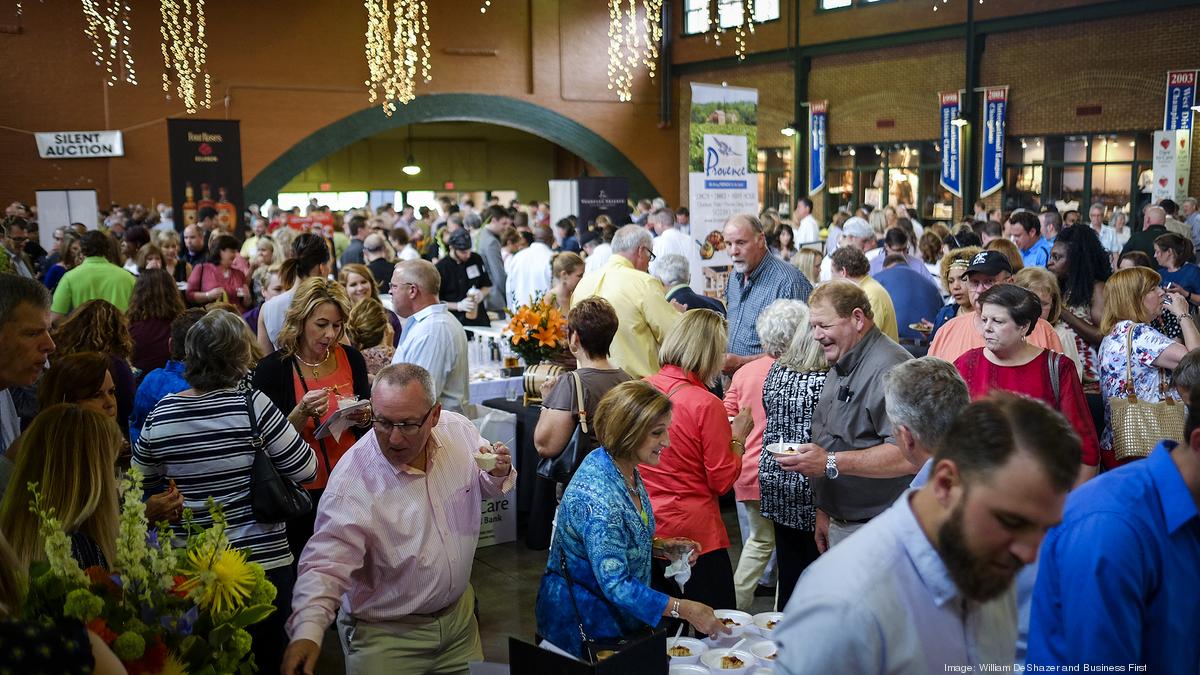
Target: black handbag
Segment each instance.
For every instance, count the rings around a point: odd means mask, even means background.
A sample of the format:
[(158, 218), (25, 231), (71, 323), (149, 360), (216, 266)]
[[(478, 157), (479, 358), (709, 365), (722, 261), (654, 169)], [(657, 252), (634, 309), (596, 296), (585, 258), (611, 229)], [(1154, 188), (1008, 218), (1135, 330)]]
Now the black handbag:
[(312, 500), (307, 490), (297, 483), (279, 473), (264, 448), (264, 440), (261, 434), (253, 404), (253, 390), (247, 390), (244, 395), (251, 432), (250, 444), (254, 452), (251, 479), (251, 490), (252, 512), (258, 522), (267, 524), (283, 522), (309, 513), (313, 507)]
[[(594, 664), (609, 658), (634, 645), (655, 637), (658, 633), (651, 627), (637, 630), (627, 635), (596, 640), (589, 638), (583, 626), (582, 619), (573, 591), (575, 586), (568, 571), (565, 554), (560, 547), (560, 573), (567, 585), (567, 589), (576, 618), (581, 642), (581, 654), (587, 662)], [(585, 587), (579, 586), (594, 596), (599, 598), (614, 612), (620, 613), (620, 609), (616, 607), (602, 595), (591, 591)], [(660, 648), (662, 653), (665, 654), (665, 648)]]
[(563, 484), (569, 483), (574, 473), (587, 455), (599, 446), (590, 432), (588, 422), (588, 414), (585, 408), (582, 384), (577, 372), (571, 370), (570, 374), (574, 380), (579, 420), (569, 440), (561, 453), (553, 458), (543, 458), (539, 460), (536, 472), (538, 476)]

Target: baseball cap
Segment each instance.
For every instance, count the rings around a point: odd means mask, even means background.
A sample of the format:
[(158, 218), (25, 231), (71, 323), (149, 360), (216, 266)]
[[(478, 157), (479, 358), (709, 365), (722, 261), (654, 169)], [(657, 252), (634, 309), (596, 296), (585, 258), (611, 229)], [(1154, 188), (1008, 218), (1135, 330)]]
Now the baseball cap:
[(1001, 252), (993, 250), (985, 250), (978, 253), (972, 258), (970, 263), (966, 270), (967, 275), (976, 272), (990, 275), (994, 275), (1000, 272), (1005, 272), (1012, 274), (1013, 270), (1009, 261)]
[(472, 242), (471, 237), (468, 231), (464, 229), (460, 229), (450, 234), (447, 242), (449, 247), (458, 250), (472, 250)]
[(859, 238), (875, 238), (875, 234), (873, 229), (867, 221), (860, 217), (851, 217), (844, 222), (842, 226), (843, 235), (851, 236)]

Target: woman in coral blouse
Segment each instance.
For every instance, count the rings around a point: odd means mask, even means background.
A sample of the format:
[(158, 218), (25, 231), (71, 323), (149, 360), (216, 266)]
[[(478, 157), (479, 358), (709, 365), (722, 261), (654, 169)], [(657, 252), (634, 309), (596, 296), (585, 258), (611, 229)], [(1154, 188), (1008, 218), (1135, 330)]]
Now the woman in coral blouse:
[(669, 397), (674, 409), (669, 432), (670, 446), (663, 450), (658, 465), (640, 468), (657, 522), (656, 537), (683, 537), (699, 543), (700, 552), (682, 592), (674, 581), (665, 579), (666, 562), (655, 559), (651, 585), (657, 590), (718, 608), (733, 608), (736, 602), (731, 561), (728, 554), (729, 538), (721, 517), (717, 498), (732, 488), (741, 471), (741, 459), (753, 421), (749, 414), (739, 414), (731, 427), (722, 401), (705, 388), (721, 374), (727, 343), (726, 321), (712, 310), (700, 309), (687, 311), (666, 336), (659, 351), (660, 371), (645, 379)]
[(955, 361), (955, 366), (966, 382), (973, 401), (986, 396), (995, 389), (1022, 394), (1041, 401), (1064, 415), (1081, 439), (1082, 457), (1080, 483), (1097, 474), (1099, 459), (1099, 443), (1075, 365), (1069, 357), (1034, 345), (1026, 340), (1039, 318), (1042, 308), (1039, 298), (1030, 291), (1011, 284), (999, 284), (985, 291), (978, 297), (979, 314), (977, 325), (984, 342), (985, 347), (968, 350)]

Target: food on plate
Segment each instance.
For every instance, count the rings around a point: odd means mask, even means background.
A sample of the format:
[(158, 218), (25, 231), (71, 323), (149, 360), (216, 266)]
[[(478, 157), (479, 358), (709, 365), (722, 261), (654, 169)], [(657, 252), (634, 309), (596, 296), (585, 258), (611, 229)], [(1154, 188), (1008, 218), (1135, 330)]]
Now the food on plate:
[(712, 258), (716, 251), (715, 247), (710, 242), (706, 241), (701, 245), (700, 252), (701, 259), (707, 260)]
[(692, 654), (691, 650), (685, 646), (675, 646), (668, 649), (668, 654), (673, 657), (684, 657), (691, 656)]
[(769, 630), (773, 630), (779, 622), (774, 620), (770, 620), (766, 622), (766, 628)]
[(723, 625), (728, 626), (737, 626), (741, 624), (730, 618), (721, 618), (720, 620)]
[(725, 244), (722, 232), (714, 230), (708, 234), (705, 241), (712, 246), (715, 250), (719, 251), (725, 249)]
[(723, 669), (735, 669), (745, 667), (745, 662), (733, 655), (726, 655), (721, 657), (720, 666)]

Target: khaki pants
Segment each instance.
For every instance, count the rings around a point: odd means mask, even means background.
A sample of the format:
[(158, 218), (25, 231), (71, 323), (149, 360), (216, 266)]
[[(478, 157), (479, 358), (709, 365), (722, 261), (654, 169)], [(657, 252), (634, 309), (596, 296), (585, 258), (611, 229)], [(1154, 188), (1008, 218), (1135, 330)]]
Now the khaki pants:
[(435, 616), (409, 616), (390, 621), (374, 622), (359, 621), (340, 613), (337, 623), (348, 675), (374, 675), (380, 673), (396, 675), (465, 674), (469, 672), (468, 662), (484, 660), (477, 622), (473, 614), (474, 590), (469, 586), (458, 601)]
[(829, 548), (832, 548), (844, 540), (866, 524), (862, 523), (840, 520), (831, 518), (828, 535)]
[(772, 523), (761, 515), (759, 501), (755, 500), (740, 502), (744, 507), (749, 527), (749, 531), (734, 574), (734, 580), (737, 609), (748, 612), (753, 602), (755, 588), (774, 551), (774, 531)]

